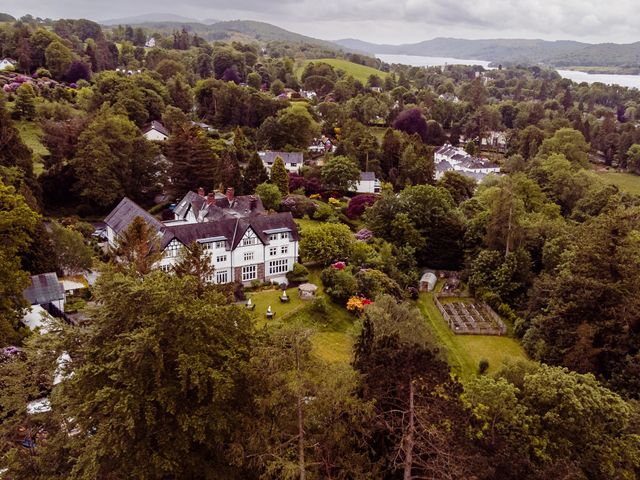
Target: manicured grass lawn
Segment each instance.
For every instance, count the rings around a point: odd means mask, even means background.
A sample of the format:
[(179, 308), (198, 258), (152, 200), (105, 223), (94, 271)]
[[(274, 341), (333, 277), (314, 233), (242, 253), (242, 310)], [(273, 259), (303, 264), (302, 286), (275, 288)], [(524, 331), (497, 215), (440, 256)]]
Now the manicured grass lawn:
[(447, 357), (451, 366), (460, 376), (462, 380), (468, 379), (477, 374), (479, 361), (485, 358), (489, 363), (489, 373), (497, 371), (506, 359), (527, 359), (526, 353), (517, 341), (509, 337), (466, 335), (456, 335), (451, 332), (434, 303), (432, 293), (421, 293), (418, 302), (418, 307), (427, 321), (429, 327), (446, 350)]
[(640, 195), (640, 176), (629, 173), (617, 172), (598, 172), (598, 175), (606, 182), (618, 186), (621, 190), (631, 194)]
[(300, 229), (300, 230), (304, 230), (305, 228), (314, 227), (321, 225), (323, 222), (317, 220), (309, 219), (306, 215), (305, 218), (301, 219), (294, 219), (294, 220)]
[[(351, 362), (353, 355), (353, 344), (356, 330), (355, 317), (342, 307), (332, 303), (326, 296), (327, 309), (325, 313), (313, 311), (311, 307), (311, 301), (302, 301), (298, 296), (297, 288), (289, 288), (286, 293), (290, 298), (290, 303), (280, 304), (281, 289), (247, 293), (247, 298), (251, 298), (256, 307), (253, 312), (257, 328), (281, 325), (287, 323), (298, 322), (314, 328), (315, 332), (311, 340), (314, 353), (322, 359), (328, 362)], [(318, 271), (315, 270), (311, 272), (309, 281), (319, 286), (318, 295), (324, 297)], [(270, 304), (276, 315), (273, 320), (266, 320), (266, 309)]]
[(324, 59), (320, 59), (308, 60), (303, 63), (302, 66), (296, 69), (296, 74), (299, 78), (301, 76), (307, 64), (311, 62), (320, 63), (318, 62), (326, 63), (332, 66), (337, 70), (339, 69), (344, 71), (348, 74), (352, 75), (355, 79), (360, 81), (365, 85), (370, 75), (376, 75), (382, 79), (386, 78), (389, 74), (387, 72), (383, 72), (374, 68), (354, 63), (342, 59), (326, 58)]

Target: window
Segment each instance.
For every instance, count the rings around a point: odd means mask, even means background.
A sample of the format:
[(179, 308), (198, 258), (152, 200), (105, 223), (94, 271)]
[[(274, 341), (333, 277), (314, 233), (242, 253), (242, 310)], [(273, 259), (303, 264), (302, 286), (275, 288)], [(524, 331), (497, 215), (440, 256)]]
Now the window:
[(282, 259), (280, 260), (276, 260), (269, 262), (269, 275), (272, 275), (287, 272), (288, 270), (288, 260), (286, 259)]
[(242, 241), (242, 246), (247, 246), (254, 245), (256, 239), (254, 238), (244, 238)]
[(243, 256), (244, 261), (250, 261), (254, 259), (254, 252), (245, 252)]
[(287, 254), (288, 252), (288, 247), (287, 245), (283, 245), (282, 247), (281, 245), (281, 254)]
[(225, 255), (220, 255), (216, 257), (216, 263), (220, 263), (228, 261), (227, 260), (227, 256)]
[(216, 283), (221, 284), (228, 283), (228, 272), (226, 271), (219, 271), (217, 272), (216, 273)]
[(208, 243), (203, 243), (203, 248), (206, 252), (207, 251), (213, 250), (214, 246), (214, 243), (212, 242), (206, 242)]
[(270, 234), (269, 236), (269, 240), (272, 241), (279, 239), (278, 234)]
[(163, 272), (168, 273), (171, 271), (171, 265), (161, 265), (160, 268)]
[(177, 241), (173, 241), (167, 246), (166, 251), (166, 256), (169, 257), (177, 257), (180, 249), (180, 243), (176, 242)]
[(280, 233), (280, 238), (283, 239), (289, 239), (289, 232), (284, 232)]
[(249, 266), (244, 266), (241, 271), (242, 273), (242, 281), (249, 281), (253, 280), (257, 278), (257, 265), (247, 265)]
[(297, 167), (297, 163), (290, 163), (290, 168), (295, 168)]
[(277, 255), (277, 247), (270, 247), (269, 250), (269, 254), (270, 256), (274, 256)]
[(225, 248), (225, 241), (219, 241), (215, 242), (215, 247), (216, 249)]
[(213, 283), (214, 279), (214, 276), (212, 275), (209, 275), (205, 276), (205, 281), (208, 283)]

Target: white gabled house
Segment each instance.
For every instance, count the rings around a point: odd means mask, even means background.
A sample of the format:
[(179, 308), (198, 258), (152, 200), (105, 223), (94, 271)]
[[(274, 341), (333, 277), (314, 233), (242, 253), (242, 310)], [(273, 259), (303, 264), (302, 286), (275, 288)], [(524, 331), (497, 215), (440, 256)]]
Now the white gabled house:
[(204, 245), (205, 250), (211, 257), (215, 272), (209, 280), (213, 283), (225, 283), (237, 281), (248, 284), (255, 280), (286, 283), (286, 273), (291, 271), (299, 255), (298, 246), (299, 237), (297, 227), (290, 213), (266, 214), (259, 198), (254, 196), (235, 197), (232, 189), (228, 189), (226, 196), (189, 192), (174, 209), (175, 220), (159, 222), (131, 200), (124, 198), (105, 220), (110, 247), (117, 248), (118, 237), (137, 216), (141, 217), (158, 232), (160, 248), (165, 254), (156, 267), (169, 272), (178, 259), (181, 249), (193, 242), (198, 242)]
[(143, 135), (147, 140), (154, 141), (165, 141), (169, 136), (169, 132), (161, 122), (153, 120), (143, 131)]
[(0, 59), (0, 71), (12, 69), (16, 67), (17, 63), (15, 60), (8, 58), (2, 58), (4, 59)]
[(354, 189), (356, 193), (376, 193), (376, 194), (381, 192), (381, 186), (380, 182), (376, 177), (374, 172), (360, 172), (360, 178), (356, 185)]
[(270, 175), (273, 164), (278, 156), (283, 160), (286, 170), (290, 173), (299, 173), (304, 163), (303, 152), (290, 152), (268, 151), (260, 151), (258, 154), (262, 161), (264, 166)]

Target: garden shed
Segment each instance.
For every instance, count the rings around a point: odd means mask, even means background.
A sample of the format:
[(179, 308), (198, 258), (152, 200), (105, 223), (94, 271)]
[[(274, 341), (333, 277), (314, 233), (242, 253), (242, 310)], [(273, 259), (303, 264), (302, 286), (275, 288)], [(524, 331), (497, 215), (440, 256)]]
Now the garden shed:
[(429, 270), (425, 271), (420, 280), (420, 291), (433, 291), (435, 287), (437, 281), (437, 277), (435, 272)]

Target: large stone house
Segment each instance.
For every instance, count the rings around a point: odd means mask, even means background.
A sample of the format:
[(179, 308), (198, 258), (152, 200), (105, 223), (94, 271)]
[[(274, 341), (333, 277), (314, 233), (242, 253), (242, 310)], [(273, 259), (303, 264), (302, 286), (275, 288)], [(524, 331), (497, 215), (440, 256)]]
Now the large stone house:
[(211, 257), (215, 272), (209, 280), (213, 283), (225, 283), (237, 281), (248, 284), (255, 280), (286, 283), (286, 273), (292, 270), (298, 255), (298, 230), (291, 213), (266, 214), (258, 196), (234, 196), (233, 189), (228, 189), (226, 196), (210, 193), (206, 197), (201, 189), (198, 193), (190, 192), (174, 208), (174, 220), (160, 222), (128, 198), (124, 198), (105, 220), (107, 237), (110, 247), (117, 248), (118, 238), (136, 217), (140, 217), (158, 233), (159, 247), (165, 254), (156, 266), (165, 271), (170, 271), (179, 258), (181, 249), (193, 242), (198, 242), (204, 245), (205, 250)]

